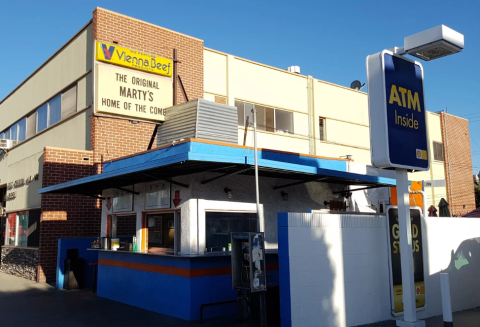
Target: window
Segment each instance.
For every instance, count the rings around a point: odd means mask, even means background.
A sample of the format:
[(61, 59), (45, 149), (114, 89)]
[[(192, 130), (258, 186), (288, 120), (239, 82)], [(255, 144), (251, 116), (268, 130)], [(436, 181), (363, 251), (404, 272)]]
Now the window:
[(230, 232), (253, 232), (257, 231), (257, 222), (256, 213), (243, 213), (221, 212), (206, 212), (206, 247), (208, 252), (228, 251), (228, 243), (230, 243)]
[(18, 141), (20, 142), (25, 140), (26, 138), (26, 130), (27, 118), (25, 117), (19, 121), (18, 124)]
[(61, 118), (65, 118), (73, 114), (77, 111), (77, 92), (76, 85), (71, 88), (62, 94), (61, 105)]
[(276, 109), (275, 112), (275, 128), (276, 132), (280, 132), (284, 133), (293, 134), (293, 112), (290, 112), (282, 110)]
[(48, 102), (49, 110), (49, 119), (48, 126), (50, 126), (60, 121), (62, 116), (62, 97), (61, 95), (57, 95), (56, 97), (52, 99)]
[(15, 245), (16, 225), (16, 215), (17, 214), (13, 213), (8, 214), (8, 215), (5, 233), (6, 233), (5, 242), (6, 245)]
[(444, 161), (443, 143), (435, 142), (433, 142), (434, 158), (434, 160), (440, 161)]
[(17, 124), (13, 124), (10, 129), (10, 139), (16, 141), (18, 140), (18, 126)]
[(36, 121), (37, 113), (35, 111), (26, 118), (26, 138), (29, 138), (35, 135), (36, 131)]
[(324, 141), (326, 140), (325, 133), (325, 127), (326, 119), (322, 117), (319, 117), (319, 133), (320, 141)]
[(244, 102), (239, 101), (235, 101), (235, 106), (237, 107), (238, 123), (239, 126), (245, 126), (245, 122), (244, 107)]
[(38, 108), (36, 112), (37, 120), (37, 134), (48, 127), (48, 103), (45, 103), (45, 104)]
[(4, 138), (6, 139), (10, 139), (10, 129), (8, 129), (5, 131), (5, 135)]
[(151, 248), (164, 248), (164, 251), (173, 251), (175, 244), (175, 213), (157, 213), (153, 214), (146, 214), (146, 224), (148, 232), (148, 244), (149, 252), (156, 252)]
[(0, 134), (0, 139), (4, 139), (5, 134), (6, 133), (2, 132)]
[(6, 223), (6, 235), (5, 244), (15, 246), (33, 246), (35, 247), (39, 245), (39, 229), (40, 209), (8, 214), (8, 217)]
[(294, 134), (293, 125), (293, 112), (252, 104), (236, 100), (235, 104), (238, 114), (238, 126), (244, 127), (246, 123), (246, 119), (249, 118), (249, 127), (253, 127), (253, 116), (252, 109), (255, 108), (257, 112), (257, 129), (270, 132), (276, 132)]

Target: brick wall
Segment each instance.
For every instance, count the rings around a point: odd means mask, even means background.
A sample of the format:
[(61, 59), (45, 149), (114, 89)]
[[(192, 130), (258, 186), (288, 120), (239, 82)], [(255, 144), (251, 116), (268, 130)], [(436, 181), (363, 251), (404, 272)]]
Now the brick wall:
[[(189, 100), (203, 97), (203, 41), (192, 37), (188, 36), (126, 16), (100, 8), (97, 8), (93, 13), (93, 39), (110, 43), (115, 43), (121, 46), (145, 52), (166, 58), (173, 59), (173, 48), (177, 49), (179, 62), (178, 67), (178, 73), (181, 77)], [(98, 163), (146, 150), (154, 129), (154, 124), (142, 123), (133, 124), (128, 120), (92, 116), (91, 141), (91, 149), (95, 152), (94, 161)], [(179, 84), (177, 90), (177, 103), (183, 103), (184, 99)], [(98, 166), (97, 171), (102, 169)]]
[[(66, 237), (100, 236), (101, 209), (99, 200), (82, 195), (58, 194), (43, 194), (41, 202), (40, 237), (39, 249), (38, 282), (54, 282), (56, 277), (58, 239)], [(92, 175), (94, 171), (92, 151), (84, 151), (46, 147), (44, 151), (42, 187), (45, 187)]]
[(448, 114), (441, 113), (442, 134), (445, 160), (444, 162), (447, 185), (447, 201), (450, 205), (451, 214), (457, 216), (461, 216), (475, 209), (475, 202), (474, 189), (472, 175), (472, 163), (468, 120)]

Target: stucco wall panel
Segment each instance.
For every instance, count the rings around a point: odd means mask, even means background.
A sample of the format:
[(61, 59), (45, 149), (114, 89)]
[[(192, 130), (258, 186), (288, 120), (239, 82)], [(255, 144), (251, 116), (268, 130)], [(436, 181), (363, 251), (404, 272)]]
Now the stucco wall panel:
[(204, 52), (204, 91), (222, 95), (227, 95), (227, 59), (226, 55), (221, 54), (205, 49)]
[[(257, 132), (257, 137), (258, 147), (262, 148), (299, 153), (308, 153), (309, 142), (308, 139), (295, 137), (292, 137), (287, 134), (278, 134)], [(254, 132), (250, 128), (247, 132), (246, 146), (254, 147)], [(238, 139), (239, 145), (243, 145), (244, 135), (245, 129), (238, 129)]]
[(233, 65), (231, 82), (235, 98), (246, 100), (271, 106), (299, 111), (308, 113), (307, 94), (307, 79), (303, 76), (291, 74), (235, 58)]
[[(39, 179), (25, 186), (10, 190), (8, 192), (17, 191), (15, 199), (7, 202), (7, 211), (13, 211), (23, 210), (29, 208), (40, 207), (41, 203), (41, 197), (38, 193), (38, 189), (41, 187), (43, 166), (43, 152), (46, 145), (54, 147), (82, 150), (88, 150), (90, 143), (90, 134), (87, 134), (87, 127), (90, 123), (90, 110), (86, 110), (73, 118), (60, 123), (56, 126), (29, 140), (24, 142), (10, 150), (7, 155), (0, 156), (0, 179), (6, 181), (6, 183), (14, 182), (19, 179), (39, 174)], [(7, 169), (1, 169), (3, 165)]]

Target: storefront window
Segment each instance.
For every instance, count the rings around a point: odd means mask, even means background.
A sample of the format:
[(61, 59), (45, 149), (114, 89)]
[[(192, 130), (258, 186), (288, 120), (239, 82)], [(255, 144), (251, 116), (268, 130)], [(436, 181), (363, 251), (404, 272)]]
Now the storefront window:
[(221, 212), (206, 212), (206, 242), (207, 252), (228, 251), (228, 245), (230, 242), (230, 232), (257, 232), (257, 222), (256, 213), (243, 213)]
[(6, 230), (6, 245), (15, 245), (16, 225), (16, 214), (12, 213), (13, 214), (8, 214)]
[(17, 227), (16, 233), (17, 239), (17, 244), (15, 245), (22, 246), (27, 246), (28, 244), (28, 220), (29, 216), (28, 213), (22, 213), (17, 215), (18, 222)]
[(15, 246), (30, 246), (35, 247), (39, 245), (39, 230), (40, 210), (38, 209), (33, 210), (8, 214), (6, 223), (5, 236), (5, 244)]

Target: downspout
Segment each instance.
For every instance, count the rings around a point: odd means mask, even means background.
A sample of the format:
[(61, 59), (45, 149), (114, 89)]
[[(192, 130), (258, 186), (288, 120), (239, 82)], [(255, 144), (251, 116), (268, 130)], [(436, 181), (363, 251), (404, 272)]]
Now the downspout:
[(316, 147), (315, 128), (314, 105), (314, 81), (313, 77), (309, 75), (307, 81), (307, 92), (308, 110), (309, 128), (308, 126), (309, 148), (309, 154), (316, 155)]

